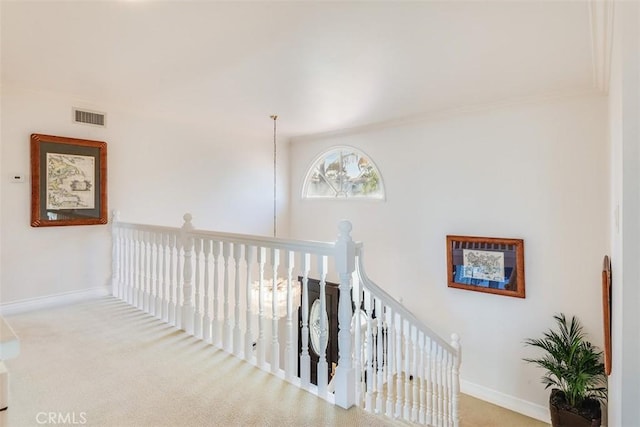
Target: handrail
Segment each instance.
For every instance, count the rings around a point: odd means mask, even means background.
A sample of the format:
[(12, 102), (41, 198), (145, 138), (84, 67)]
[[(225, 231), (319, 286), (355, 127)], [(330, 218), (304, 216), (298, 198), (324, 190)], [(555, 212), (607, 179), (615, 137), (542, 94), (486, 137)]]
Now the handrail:
[[(196, 229), (191, 229), (186, 232), (191, 235), (207, 236), (219, 241), (234, 242), (251, 245), (262, 246), (278, 249), (286, 249), (303, 252), (310, 252), (319, 253), (325, 255), (332, 255), (335, 248), (335, 242), (308, 241), (255, 235), (242, 234)], [(177, 227), (173, 227), (134, 223), (120, 222), (119, 220), (118, 226), (122, 228), (133, 229), (155, 230), (166, 232), (181, 232), (183, 228)]]
[(395, 313), (400, 313), (402, 317), (408, 320), (415, 325), (428, 334), (431, 339), (436, 341), (442, 347), (452, 354), (456, 354), (457, 350), (449, 343), (444, 340), (436, 333), (428, 327), (411, 312), (381, 288), (367, 276), (363, 266), (363, 249), (360, 245), (357, 250), (357, 256), (358, 260), (356, 264), (358, 274), (366, 288), (376, 297), (384, 301), (386, 305), (392, 308)]

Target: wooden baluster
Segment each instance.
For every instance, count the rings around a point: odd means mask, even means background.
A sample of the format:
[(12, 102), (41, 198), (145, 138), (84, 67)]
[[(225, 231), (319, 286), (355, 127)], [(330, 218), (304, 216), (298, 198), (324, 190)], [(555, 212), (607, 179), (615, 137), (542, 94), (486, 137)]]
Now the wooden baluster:
[(135, 307), (141, 309), (143, 305), (141, 295), (142, 281), (142, 277), (141, 244), (141, 240), (142, 231), (136, 230), (135, 237), (135, 258), (134, 271), (136, 276), (134, 288), (134, 301)]
[(418, 364), (418, 369), (420, 380), (420, 406), (418, 410), (418, 424), (426, 424), (425, 416), (425, 412), (426, 408), (425, 401), (426, 397), (425, 380), (424, 349), (425, 334), (421, 331), (418, 338), (419, 356), (420, 360)]
[(460, 388), (459, 381), (459, 369), (461, 358), (461, 349), (459, 336), (456, 334), (452, 334), (451, 339), (451, 344), (455, 351), (452, 369), (452, 405), (453, 423), (453, 427), (458, 427), (460, 422), (459, 419), (459, 396)]
[(143, 274), (144, 278), (144, 304), (145, 308), (144, 311), (149, 314), (154, 315), (151, 311), (152, 307), (151, 306), (153, 286), (152, 250), (153, 232), (147, 231), (144, 235), (144, 256), (143, 260), (144, 266)]
[(396, 363), (395, 367), (396, 373), (396, 396), (394, 416), (398, 418), (402, 417), (403, 391), (403, 383), (402, 379), (403, 374), (402, 369), (403, 356), (402, 349), (402, 325), (403, 321), (401, 318), (399, 313), (395, 313), (394, 319), (395, 333), (395, 359)]
[(193, 321), (194, 317), (193, 296), (193, 271), (192, 258), (194, 243), (194, 237), (188, 234), (193, 228), (191, 221), (192, 217), (188, 213), (183, 216), (185, 222), (182, 228), (182, 234), (181, 239), (183, 243), (184, 253), (183, 280), (183, 294), (181, 323), (181, 329), (191, 335), (194, 333), (194, 326)]
[(434, 404), (433, 406), (434, 398), (434, 374), (435, 370), (434, 366), (433, 347), (434, 344), (429, 337), (425, 337), (426, 341), (425, 340), (426, 356), (426, 381), (427, 379), (426, 388), (426, 417), (425, 424), (430, 425), (434, 424)]
[(199, 237), (194, 240), (195, 264), (195, 274), (194, 287), (195, 291), (194, 300), (194, 315), (193, 320), (194, 327), (193, 332), (195, 337), (203, 339), (203, 311), (202, 307), (203, 303), (201, 288), (202, 284), (201, 267), (203, 247), (203, 239)]
[[(375, 373), (374, 369), (375, 363), (375, 354), (373, 350), (375, 341), (374, 330), (372, 322), (373, 316), (373, 305), (372, 296), (369, 291), (365, 291), (364, 307), (367, 315), (366, 324), (366, 330), (364, 346), (366, 352), (366, 356), (365, 360), (366, 364), (366, 371), (365, 384), (366, 388), (365, 399), (365, 409), (370, 412), (374, 412), (373, 402), (373, 398), (375, 378)], [(358, 319), (357, 323), (359, 323), (359, 310), (355, 310), (358, 312)]]
[(300, 370), (301, 386), (304, 388), (308, 388), (310, 384), (310, 366), (309, 343), (309, 305), (308, 282), (308, 277), (310, 269), (310, 254), (306, 253), (301, 255), (302, 294), (301, 311), (301, 341)]
[(208, 343), (213, 343), (212, 338), (212, 328), (211, 305), (211, 297), (210, 293), (211, 283), (210, 267), (211, 261), (211, 240), (206, 238), (203, 242), (204, 261), (203, 259), (204, 269), (204, 298), (203, 339)]
[(132, 270), (131, 265), (131, 231), (127, 229), (123, 230), (124, 248), (124, 270), (122, 275), (124, 282), (124, 301), (131, 305), (132, 300), (131, 287), (131, 274)]
[(229, 302), (229, 288), (230, 284), (229, 269), (229, 259), (231, 255), (231, 242), (223, 242), (223, 283), (224, 287), (223, 302), (223, 349), (228, 352), (232, 352), (231, 345), (231, 326)]
[(244, 344), (244, 356), (247, 361), (253, 361), (253, 344), (254, 340), (252, 328), (252, 300), (253, 288), (251, 272), (254, 260), (255, 246), (246, 246), (245, 249), (246, 275), (246, 327)]
[(168, 304), (167, 315), (169, 324), (176, 326), (176, 298), (177, 292), (176, 269), (176, 263), (177, 259), (176, 254), (176, 237), (173, 233), (168, 236), (167, 242), (168, 244), (167, 248), (168, 256), (169, 279), (168, 281), (169, 291), (167, 296)]
[(121, 229), (122, 248), (121, 259), (121, 268), (123, 269), (121, 273), (121, 280), (123, 284), (121, 292), (123, 300), (130, 304), (130, 270), (131, 272), (130, 263), (130, 234), (129, 230), (125, 229)]
[(156, 266), (157, 258), (156, 254), (157, 248), (156, 242), (157, 234), (156, 232), (150, 232), (149, 235), (148, 247), (149, 271), (150, 286), (149, 293), (149, 312), (152, 316), (156, 317), (157, 314), (155, 310), (156, 309), (157, 295), (157, 268)]
[(155, 284), (156, 288), (155, 297), (155, 316), (160, 319), (162, 319), (163, 286), (162, 266), (163, 258), (162, 260), (163, 252), (163, 234), (158, 232), (155, 236), (155, 258), (156, 275), (155, 273), (156, 280)]
[(217, 241), (212, 241), (213, 271), (213, 312), (212, 335), (212, 342), (216, 347), (221, 347), (221, 324), (219, 312), (219, 259), (221, 242)]
[(417, 422), (418, 418), (419, 400), (419, 384), (422, 375), (418, 372), (418, 363), (419, 359), (418, 348), (418, 331), (415, 326), (411, 326), (410, 337), (411, 335), (412, 357), (412, 367), (411, 371), (413, 379), (412, 381), (413, 389), (412, 401), (411, 420), (413, 422)]
[(131, 301), (132, 305), (137, 308), (138, 307), (139, 295), (140, 272), (139, 263), (139, 252), (140, 244), (138, 236), (140, 232), (137, 230), (132, 230), (132, 258), (131, 262), (132, 276), (132, 287), (131, 292), (132, 296)]
[(410, 400), (412, 395), (412, 386), (410, 378), (411, 370), (410, 372), (411, 362), (411, 353), (410, 326), (408, 321), (404, 320), (402, 328), (403, 328), (404, 352), (404, 367), (403, 371), (404, 383), (404, 395), (403, 418), (406, 420), (410, 420), (410, 416), (411, 404)]
[(395, 350), (395, 329), (393, 320), (394, 318), (393, 311), (390, 307), (386, 307), (386, 340), (385, 344), (386, 358), (387, 382), (386, 416), (394, 418), (393, 402), (394, 398), (394, 382), (395, 360), (394, 354)]
[(318, 262), (320, 281), (320, 334), (319, 338), (320, 342), (320, 355), (317, 367), (317, 375), (318, 395), (322, 398), (326, 400), (328, 388), (328, 366), (326, 354), (328, 342), (328, 332), (326, 298), (326, 293), (327, 257), (319, 254), (318, 258)]
[(381, 300), (377, 299), (375, 301), (376, 325), (377, 329), (376, 340), (376, 350), (377, 356), (376, 361), (377, 377), (375, 393), (376, 391), (376, 413), (380, 414), (383, 413), (383, 404), (384, 376), (385, 362), (384, 357), (385, 339), (383, 331), (384, 321), (384, 317), (383, 308)]
[(364, 357), (362, 337), (361, 332), (360, 311), (362, 304), (361, 294), (359, 281), (354, 281), (352, 287), (352, 297), (355, 310), (350, 323), (350, 330), (352, 341), (352, 351), (353, 367), (356, 375), (355, 382), (355, 388), (356, 404), (360, 406), (364, 400), (364, 390), (363, 384), (365, 380), (363, 359)]
[(151, 232), (143, 232), (142, 250), (143, 262), (143, 310), (150, 314), (150, 307), (151, 285), (150, 262), (150, 248)]
[(233, 253), (235, 268), (235, 283), (234, 306), (234, 316), (233, 339), (233, 352), (237, 357), (241, 357), (242, 347), (242, 335), (240, 327), (240, 274), (242, 251), (242, 245), (238, 243), (235, 243)]
[(137, 308), (138, 302), (138, 291), (139, 279), (140, 271), (138, 265), (139, 244), (138, 235), (139, 231), (134, 229), (135, 230), (131, 230), (131, 239), (132, 237), (131, 246), (131, 305)]
[(155, 237), (155, 233), (150, 231), (147, 235), (148, 237), (146, 245), (147, 249), (146, 259), (147, 261), (147, 275), (148, 273), (147, 281), (148, 285), (147, 304), (147, 311), (150, 315), (155, 316), (155, 297), (157, 290), (157, 284), (155, 274), (154, 255)]
[(287, 289), (286, 328), (287, 336), (286, 338), (284, 366), (285, 374), (285, 378), (290, 382), (293, 378), (294, 374), (296, 350), (293, 345), (294, 328), (293, 325), (293, 272), (295, 261), (295, 252), (288, 250), (285, 257), (285, 266), (287, 273)]
[(169, 306), (171, 297), (170, 293), (171, 289), (170, 277), (168, 277), (168, 266), (167, 257), (169, 253), (169, 242), (170, 236), (167, 234), (163, 234), (161, 242), (161, 253), (160, 251), (161, 258), (162, 268), (161, 266), (163, 280), (162, 284), (164, 288), (162, 303), (162, 317), (163, 321), (169, 323)]
[(437, 401), (437, 417), (436, 421), (438, 426), (443, 426), (443, 392), (444, 392), (442, 384), (442, 347), (439, 345), (437, 345), (436, 362), (436, 379)]
[(142, 243), (143, 232), (137, 229), (136, 235), (135, 262), (134, 269), (136, 276), (134, 297), (135, 303), (135, 307), (141, 309), (143, 308), (143, 278), (142, 274), (143, 270)]
[(444, 353), (445, 363), (443, 367), (444, 373), (444, 386), (445, 390), (444, 395), (444, 425), (450, 427), (452, 418), (451, 405), (452, 404), (451, 397), (451, 381), (452, 359), (452, 355), (448, 351)]
[(119, 235), (118, 220), (119, 220), (117, 211), (113, 210), (112, 213), (111, 223), (112, 251), (112, 273), (111, 294), (115, 297), (119, 297), (119, 279), (120, 275), (119, 268)]
[(278, 331), (279, 320), (278, 305), (278, 284), (279, 250), (271, 248), (272, 281), (271, 315), (272, 323), (272, 344), (271, 348), (272, 352), (271, 357), (271, 372), (274, 373), (278, 372), (279, 368), (279, 347), (280, 349)]
[(183, 243), (180, 235), (176, 235), (176, 268), (175, 275), (176, 273), (175, 306), (175, 321), (174, 326), (178, 328), (182, 328), (183, 293), (182, 291), (183, 283), (183, 278), (182, 274), (183, 270)]
[(259, 290), (258, 313), (258, 337), (256, 345), (257, 359), (257, 364), (262, 370), (266, 369), (266, 357), (264, 331), (264, 269), (266, 261), (266, 249), (263, 247), (259, 247), (257, 253), (259, 272)]

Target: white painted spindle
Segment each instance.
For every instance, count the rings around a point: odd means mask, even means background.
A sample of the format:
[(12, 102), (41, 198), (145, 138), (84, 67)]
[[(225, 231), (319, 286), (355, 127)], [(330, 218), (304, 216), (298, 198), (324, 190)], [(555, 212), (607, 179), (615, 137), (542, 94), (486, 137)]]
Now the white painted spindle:
[(319, 327), (320, 331), (319, 338), (319, 360), (317, 366), (317, 377), (318, 395), (326, 400), (328, 380), (328, 366), (326, 354), (328, 342), (327, 305), (326, 307), (326, 287), (327, 265), (327, 256), (320, 255), (318, 258), (318, 271), (320, 279), (320, 312)]
[(309, 343), (309, 304), (308, 281), (308, 277), (310, 270), (310, 254), (305, 253), (301, 255), (302, 292), (301, 317), (302, 317), (301, 334), (301, 339), (302, 343), (301, 348), (300, 363), (300, 372), (301, 384), (303, 388), (308, 388), (310, 384), (310, 366)]
[(210, 292), (211, 288), (211, 245), (212, 243), (210, 239), (205, 239), (203, 243), (204, 261), (204, 297), (203, 332), (203, 339), (208, 343), (212, 343), (212, 328), (211, 305), (211, 296)]
[(193, 252), (194, 240), (190, 233), (193, 229), (193, 225), (191, 224), (192, 216), (188, 213), (183, 216), (185, 222), (182, 228), (182, 234), (181, 239), (184, 250), (183, 281), (182, 291), (183, 295), (181, 307), (181, 324), (180, 328), (189, 334), (193, 335), (194, 329), (193, 319), (194, 311), (192, 299), (193, 283), (192, 285), (193, 275), (192, 256)]
[(201, 266), (203, 247), (203, 243), (202, 238), (199, 237), (194, 239), (195, 270), (195, 277), (193, 286), (195, 291), (194, 296), (194, 315), (192, 320), (194, 325), (193, 332), (195, 337), (199, 338), (203, 338), (203, 330), (202, 326), (203, 318), (201, 286), (202, 286)]
[(228, 352), (232, 352), (231, 343), (231, 322), (230, 318), (229, 295), (230, 278), (229, 273), (229, 259), (231, 255), (231, 243), (227, 242), (223, 242), (223, 284), (224, 288), (223, 297), (223, 349)]
[(244, 358), (248, 361), (253, 361), (253, 344), (254, 340), (252, 328), (252, 314), (251, 310), (253, 301), (252, 300), (252, 278), (251, 274), (255, 250), (255, 246), (246, 246), (245, 249), (246, 277), (246, 327), (244, 343)]
[(384, 413), (383, 408), (384, 374), (385, 365), (384, 360), (384, 337), (383, 333), (384, 317), (382, 302), (376, 298), (375, 301), (376, 325), (377, 329), (376, 334), (376, 362), (375, 366), (377, 371), (377, 377), (375, 390), (376, 396), (376, 413), (380, 414)]
[(258, 313), (258, 337), (256, 345), (257, 359), (258, 368), (265, 369), (266, 365), (266, 355), (264, 331), (265, 316), (264, 313), (264, 269), (266, 261), (266, 249), (263, 247), (259, 247), (257, 253), (259, 272), (259, 290)]
[(461, 352), (460, 339), (457, 334), (452, 334), (451, 339), (451, 344), (455, 351), (452, 372), (452, 408), (453, 426), (458, 427), (460, 422), (459, 417), (459, 392), (460, 394), (459, 385), (459, 370), (461, 358)]
[(286, 315), (286, 338), (284, 367), (285, 373), (285, 378), (289, 381), (293, 380), (295, 365), (295, 353), (296, 351), (293, 345), (293, 335), (294, 337), (293, 324), (293, 273), (295, 258), (295, 252), (288, 250), (285, 255), (285, 266), (287, 273), (287, 282)]
[(234, 307), (233, 345), (233, 354), (240, 358), (242, 349), (242, 335), (240, 327), (240, 278), (241, 280), (240, 274), (242, 251), (242, 245), (235, 243), (233, 250), (233, 255), (235, 268)]
[(163, 235), (161, 232), (157, 232), (155, 238), (155, 259), (156, 275), (155, 273), (156, 280), (155, 284), (156, 288), (155, 297), (155, 305), (154, 303), (155, 311), (154, 313), (157, 318), (162, 319), (163, 287), (162, 264), (163, 260), (162, 257), (164, 252), (163, 243)]
[(220, 306), (219, 299), (219, 267), (220, 265), (219, 258), (221, 251), (221, 242), (217, 241), (212, 241), (213, 271), (213, 311), (212, 334), (212, 343), (220, 348), (222, 339), (221, 334), (221, 330), (222, 324), (220, 320), (219, 307)]
[(272, 285), (271, 292), (271, 301), (272, 325), (271, 332), (272, 340), (271, 351), (272, 349), (271, 358), (271, 373), (277, 373), (279, 369), (279, 359), (280, 361), (278, 327), (279, 322), (278, 313), (278, 277), (279, 257), (280, 253), (279, 250), (271, 248), (271, 253), (272, 276), (271, 285)]

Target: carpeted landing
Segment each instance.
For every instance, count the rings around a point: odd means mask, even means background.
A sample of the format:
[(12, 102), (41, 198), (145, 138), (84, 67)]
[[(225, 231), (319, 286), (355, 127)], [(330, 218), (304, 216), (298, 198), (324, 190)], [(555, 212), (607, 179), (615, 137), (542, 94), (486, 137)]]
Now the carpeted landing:
[[(105, 297), (68, 306), (51, 308), (6, 317), (20, 338), (21, 352), (20, 357), (6, 362), (10, 375), (9, 409), (1, 415), (6, 427), (22, 427), (48, 425), (74, 425), (122, 427), (195, 426), (395, 426), (408, 424), (367, 413), (359, 408), (345, 410), (330, 404), (156, 319), (112, 297)], [(468, 427), (487, 426), (533, 427), (545, 424), (463, 395), (461, 399), (461, 424)]]

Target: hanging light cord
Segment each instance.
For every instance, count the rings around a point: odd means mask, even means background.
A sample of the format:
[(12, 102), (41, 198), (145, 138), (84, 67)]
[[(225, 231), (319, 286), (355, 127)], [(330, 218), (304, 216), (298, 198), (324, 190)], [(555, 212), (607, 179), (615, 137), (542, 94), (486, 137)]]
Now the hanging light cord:
[(277, 199), (276, 195), (277, 187), (276, 175), (277, 161), (276, 128), (276, 121), (278, 117), (277, 115), (270, 115), (271, 119), (273, 119), (273, 127), (274, 131), (273, 138), (273, 232), (274, 238), (277, 237), (276, 227), (277, 219)]

